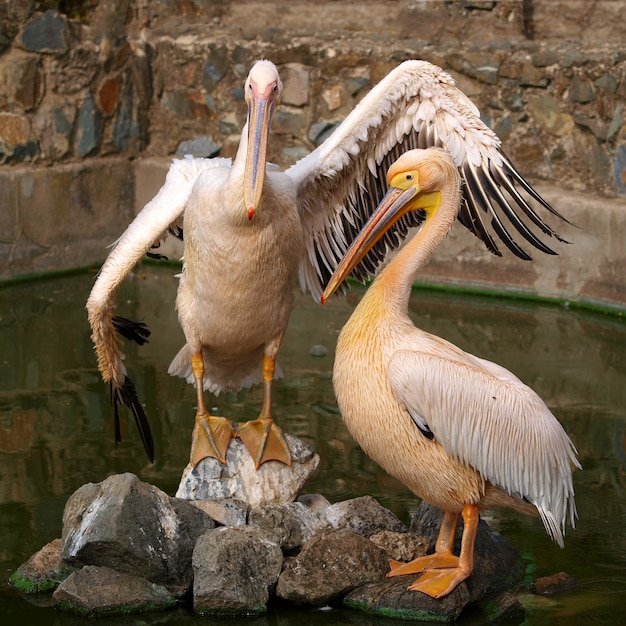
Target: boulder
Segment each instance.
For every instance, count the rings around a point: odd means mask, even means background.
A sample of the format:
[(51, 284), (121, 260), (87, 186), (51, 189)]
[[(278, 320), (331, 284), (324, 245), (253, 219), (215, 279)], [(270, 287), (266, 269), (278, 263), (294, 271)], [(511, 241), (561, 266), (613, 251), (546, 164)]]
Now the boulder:
[(291, 467), (276, 461), (264, 462), (257, 471), (248, 451), (239, 439), (233, 439), (228, 448), (225, 464), (213, 458), (205, 458), (194, 467), (188, 464), (183, 473), (176, 496), (183, 499), (194, 500), (220, 500), (234, 498), (244, 501), (252, 508), (258, 508), (272, 503), (291, 502), (297, 497), (304, 484), (315, 475), (319, 464), (319, 457), (311, 446), (297, 438), (287, 434), (286, 439), (292, 455)]
[(54, 592), (53, 597), (61, 608), (71, 610), (92, 616), (116, 614), (124, 614), (170, 608), (176, 604), (176, 599), (165, 587), (148, 581), (144, 578), (119, 572), (107, 567), (87, 566), (70, 575)]
[(297, 556), (291, 560), (279, 578), (276, 592), (278, 597), (296, 603), (323, 606), (341, 599), (348, 591), (366, 583), (382, 579), (389, 570), (387, 554), (367, 538), (346, 529), (331, 529), (316, 533)]
[[(474, 551), (474, 571), (471, 577), (459, 584), (449, 595), (439, 599), (434, 599), (425, 594), (407, 589), (420, 575), (398, 576), (360, 587), (347, 595), (344, 601), (346, 606), (374, 614), (426, 621), (455, 621), (466, 607), (481, 600), (488, 594), (497, 594), (503, 591), (513, 589), (521, 582), (524, 572), (523, 561), (509, 543), (498, 533), (490, 528), (484, 520), (480, 520)], [(433, 552), (443, 515), (442, 511), (427, 503), (422, 503), (411, 522), (409, 533), (420, 537), (426, 544), (426, 554)], [(459, 523), (456, 535), (454, 553), (459, 554), (463, 524)]]
[(52, 591), (64, 580), (75, 571), (73, 567), (62, 561), (61, 554), (62, 539), (55, 539), (36, 552), (30, 559), (19, 567), (9, 578), (9, 583), (12, 588), (25, 593), (42, 593)]
[(407, 530), (406, 525), (387, 509), (370, 496), (360, 497), (336, 503), (325, 509), (324, 515), (329, 524), (334, 528), (339, 529), (344, 528), (364, 536), (368, 537), (384, 530), (390, 530), (398, 532), (403, 532)]
[(208, 531), (198, 538), (193, 554), (193, 594), (194, 612), (204, 614), (256, 614), (266, 612), (270, 596), (273, 592), (283, 564), (283, 555), (278, 545), (265, 538), (261, 530), (250, 526), (231, 528), (221, 527)]
[(271, 504), (264, 507), (251, 510), (248, 523), (252, 526), (258, 527), (268, 539), (278, 544), (284, 552), (291, 552), (301, 549), (315, 532), (328, 527), (328, 523), (323, 520), (311, 509), (301, 502), (288, 502), (290, 503)]
[(215, 524), (206, 514), (186, 501), (172, 498), (157, 488), (141, 481), (134, 474), (126, 473), (112, 476), (98, 484), (89, 483), (77, 490), (67, 501), (63, 516), (62, 553), (63, 560), (74, 565), (92, 565), (105, 566), (123, 573), (139, 576), (168, 587), (177, 595), (185, 592), (191, 586), (192, 576), (189, 566), (196, 538)]

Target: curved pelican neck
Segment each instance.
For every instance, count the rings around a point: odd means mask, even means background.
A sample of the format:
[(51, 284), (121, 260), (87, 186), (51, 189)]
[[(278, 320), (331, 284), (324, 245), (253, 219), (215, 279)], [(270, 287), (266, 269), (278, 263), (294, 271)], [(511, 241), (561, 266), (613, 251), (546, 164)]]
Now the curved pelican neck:
[(404, 245), (393, 259), (388, 263), (370, 289), (375, 289), (384, 293), (384, 300), (401, 307), (405, 310), (408, 306), (408, 301), (417, 272), (427, 261), (435, 249), (445, 238), (451, 229), (458, 214), (460, 203), (460, 187), (459, 182), (456, 178), (447, 180), (440, 190), (441, 194), (441, 203), (433, 215), (428, 217), (416, 235)]
[(232, 163), (232, 169), (238, 169), (245, 170), (246, 160), (249, 144), (248, 126), (248, 122), (246, 122), (242, 130), (239, 145), (237, 151)]

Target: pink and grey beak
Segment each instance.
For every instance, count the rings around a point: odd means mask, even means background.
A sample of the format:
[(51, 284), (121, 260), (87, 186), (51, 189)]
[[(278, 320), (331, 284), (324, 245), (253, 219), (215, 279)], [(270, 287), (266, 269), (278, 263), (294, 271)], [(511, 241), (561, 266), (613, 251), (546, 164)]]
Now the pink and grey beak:
[(262, 194), (266, 170), (267, 150), (272, 117), (277, 101), (275, 94), (276, 84), (271, 82), (264, 93), (260, 93), (255, 83), (251, 82), (252, 95), (248, 99), (248, 131), (244, 186), (244, 196), (245, 206), (249, 219), (253, 218), (254, 214), (260, 203)]
[(325, 304), (336, 290), (358, 264), (396, 221), (411, 209), (411, 201), (419, 191), (417, 187), (411, 187), (405, 190), (397, 187), (390, 187), (385, 195), (360, 232), (352, 243), (332, 275), (321, 298), (321, 303)]

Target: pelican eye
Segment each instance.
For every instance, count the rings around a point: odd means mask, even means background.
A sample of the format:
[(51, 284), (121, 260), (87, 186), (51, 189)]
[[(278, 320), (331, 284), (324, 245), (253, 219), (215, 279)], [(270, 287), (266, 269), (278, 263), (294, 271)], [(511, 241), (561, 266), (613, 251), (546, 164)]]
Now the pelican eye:
[(405, 180), (408, 181), (412, 181), (414, 177), (413, 174), (409, 173), (408, 172), (405, 176)]

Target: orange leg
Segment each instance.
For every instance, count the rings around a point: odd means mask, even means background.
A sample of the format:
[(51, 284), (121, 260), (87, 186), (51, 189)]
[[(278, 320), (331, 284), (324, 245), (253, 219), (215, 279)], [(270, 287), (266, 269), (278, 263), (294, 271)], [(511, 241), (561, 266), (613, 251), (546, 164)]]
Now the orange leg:
[(461, 549), (459, 557), (452, 555), (452, 549), (458, 514), (446, 512), (441, 527), (436, 546), (435, 554), (419, 558), (409, 563), (402, 565), (395, 562), (391, 563), (392, 570), (387, 576), (395, 576), (404, 574), (424, 572), (408, 589), (422, 592), (434, 598), (440, 598), (450, 593), (461, 582), (469, 577), (473, 570), (473, 553), (479, 518), (478, 506), (469, 504), (463, 510), (464, 528), (461, 543)]
[(446, 511), (443, 518), (435, 548), (434, 554), (426, 555), (415, 559), (407, 563), (401, 563), (397, 561), (390, 561), (391, 570), (387, 575), (388, 577), (421, 573), (427, 570), (457, 567), (458, 563), (458, 557), (454, 556), (452, 552), (459, 514)]
[(229, 443), (234, 435), (232, 423), (225, 418), (209, 415), (205, 405), (203, 388), (204, 368), (202, 353), (200, 352), (191, 356), (192, 367), (197, 395), (197, 408), (195, 424), (192, 436), (192, 443), (189, 463), (193, 466), (206, 457), (213, 457), (226, 464), (226, 454)]
[(258, 418), (239, 425), (236, 436), (240, 438), (249, 451), (257, 469), (265, 462), (271, 460), (275, 460), (291, 465), (291, 454), (282, 430), (273, 421), (271, 408), (272, 400), (272, 386), (275, 370), (275, 359), (264, 355), (262, 366), (264, 393), (262, 408)]

